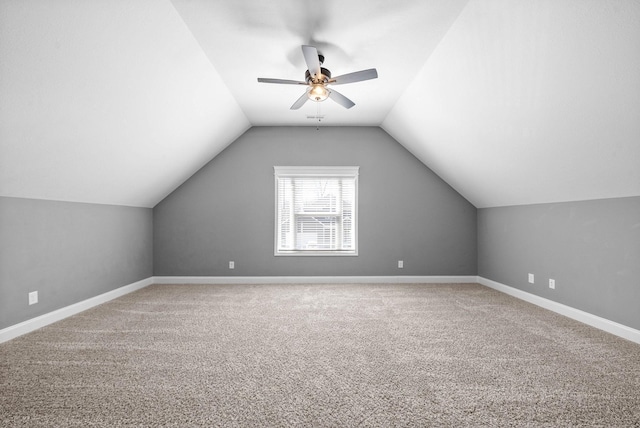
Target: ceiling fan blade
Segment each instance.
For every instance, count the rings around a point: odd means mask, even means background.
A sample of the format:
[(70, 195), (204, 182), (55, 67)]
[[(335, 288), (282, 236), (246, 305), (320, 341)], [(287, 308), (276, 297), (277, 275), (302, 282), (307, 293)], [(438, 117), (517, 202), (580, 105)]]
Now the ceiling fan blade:
[(294, 84), (307, 85), (307, 83), (306, 82), (291, 80), (282, 79), (264, 78), (257, 78), (258, 82), (265, 83), (286, 84)]
[(305, 61), (309, 71), (312, 77), (315, 76), (319, 76), (321, 71), (320, 66), (317, 49), (313, 46), (303, 45), (302, 50)]
[(302, 107), (308, 99), (307, 92), (305, 91), (301, 97), (289, 108), (292, 110), (296, 110)]
[(334, 90), (330, 89), (327, 88), (327, 89), (329, 93), (329, 98), (330, 98), (337, 103), (344, 107), (348, 109), (354, 106), (356, 104), (343, 95), (338, 92)]
[(377, 70), (374, 68), (370, 69), (354, 72), (335, 77), (329, 80), (329, 83), (335, 85), (342, 84), (351, 83), (373, 79), (378, 78)]

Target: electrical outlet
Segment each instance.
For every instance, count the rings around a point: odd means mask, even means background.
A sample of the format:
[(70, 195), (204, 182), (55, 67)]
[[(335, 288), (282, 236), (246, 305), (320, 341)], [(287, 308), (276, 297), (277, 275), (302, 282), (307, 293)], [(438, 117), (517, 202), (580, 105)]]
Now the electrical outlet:
[(32, 305), (38, 303), (38, 291), (33, 291), (35, 292), (29, 292), (28, 295), (28, 299), (29, 305)]
[(530, 273), (528, 275), (528, 282), (532, 284), (534, 284), (534, 274)]
[(555, 289), (555, 280), (553, 279), (549, 279), (549, 288), (554, 289)]
[(398, 268), (402, 269), (403, 267), (403, 260), (398, 260)]
[(233, 261), (229, 261), (229, 269), (234, 269), (235, 267), (235, 262)]

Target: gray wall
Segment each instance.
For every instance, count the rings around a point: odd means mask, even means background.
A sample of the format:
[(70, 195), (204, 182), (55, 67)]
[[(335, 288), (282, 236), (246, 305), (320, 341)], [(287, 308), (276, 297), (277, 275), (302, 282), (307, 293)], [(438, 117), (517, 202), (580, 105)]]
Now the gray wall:
[[(476, 209), (379, 127), (326, 127), (316, 131), (315, 127), (253, 127), (154, 208), (154, 275), (231, 276), (434, 275), (477, 275)], [(355, 257), (274, 257), (274, 165), (344, 165), (360, 166), (359, 187), (359, 255)], [(229, 260), (236, 261), (236, 270), (228, 270)], [(404, 260), (405, 269), (397, 269), (397, 260)]]
[[(478, 210), (478, 270), (480, 276), (544, 297), (636, 329), (640, 329), (640, 197), (624, 198), (482, 209)], [(556, 290), (551, 290), (548, 286), (549, 277), (556, 280)], [(528, 284), (527, 273), (535, 273), (535, 284)]]
[[(137, 281), (152, 276), (152, 209), (0, 197), (0, 329), (4, 328)], [(28, 306), (28, 292), (39, 291), (39, 304)]]

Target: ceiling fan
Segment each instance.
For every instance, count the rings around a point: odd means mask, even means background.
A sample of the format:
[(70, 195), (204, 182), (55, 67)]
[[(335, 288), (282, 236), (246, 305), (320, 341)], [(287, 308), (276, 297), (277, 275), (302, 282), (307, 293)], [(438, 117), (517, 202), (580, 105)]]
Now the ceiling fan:
[(355, 103), (343, 95), (336, 91), (327, 87), (329, 85), (335, 85), (358, 82), (378, 78), (377, 70), (374, 68), (346, 74), (332, 78), (331, 73), (328, 69), (321, 67), (324, 61), (324, 56), (318, 53), (317, 49), (313, 46), (303, 45), (302, 48), (303, 55), (308, 69), (305, 74), (305, 81), (301, 81), (269, 78), (258, 78), (258, 82), (267, 83), (303, 85), (309, 86), (305, 92), (291, 107), (292, 111), (298, 109), (308, 100), (320, 102), (330, 98), (337, 103), (348, 109), (354, 106)]

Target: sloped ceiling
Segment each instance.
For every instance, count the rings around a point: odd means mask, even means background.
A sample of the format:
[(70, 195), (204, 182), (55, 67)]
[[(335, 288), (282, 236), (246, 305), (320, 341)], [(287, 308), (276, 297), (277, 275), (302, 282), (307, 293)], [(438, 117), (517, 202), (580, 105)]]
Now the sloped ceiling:
[[(318, 114), (324, 125), (380, 126), (478, 207), (482, 207), (640, 195), (640, 2), (633, 0), (472, 0), (324, 1), (137, 0), (125, 1), (97, 0), (0, 0), (0, 195), (7, 196), (152, 207), (252, 125), (316, 125)], [(300, 47), (312, 43), (326, 56), (324, 66), (337, 75), (376, 66), (379, 79), (342, 86), (338, 89), (357, 104), (348, 111), (329, 100), (320, 104), (309, 102), (298, 112), (288, 108), (303, 93), (300, 87), (257, 83), (257, 76), (302, 80), (305, 69)]]
[(576, 1), (558, 0), (514, 1), (510, 0), (470, 1), (383, 123), (382, 127), (476, 206), (483, 207), (631, 196), (640, 195), (640, 2), (619, 0)]
[(0, 195), (7, 196), (147, 207), (152, 207), (251, 126), (241, 108), (176, 11), (168, 0), (113, 1), (109, 0), (37, 0), (15, 1), (0, 0)]

